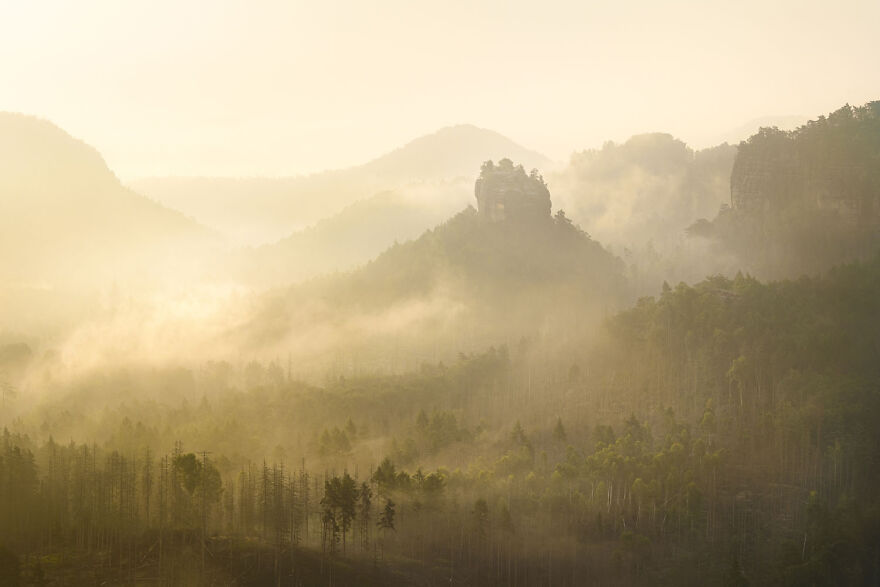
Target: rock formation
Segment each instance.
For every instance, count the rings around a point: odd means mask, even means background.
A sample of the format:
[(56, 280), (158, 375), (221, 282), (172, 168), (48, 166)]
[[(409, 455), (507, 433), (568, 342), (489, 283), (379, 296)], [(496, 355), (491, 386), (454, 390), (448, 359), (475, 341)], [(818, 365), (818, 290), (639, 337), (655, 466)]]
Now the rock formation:
[(871, 257), (880, 247), (880, 100), (855, 108), (846, 106), (792, 131), (764, 128), (739, 146), (730, 181), (730, 207), (723, 209), (712, 223), (697, 223), (689, 229), (689, 233), (719, 238), (726, 252), (733, 253), (750, 272), (765, 278), (782, 278), (822, 272), (836, 264)]
[(731, 177), (731, 207), (742, 212), (765, 215), (795, 206), (801, 209), (832, 214), (849, 226), (873, 229), (880, 228), (880, 166), (877, 158), (880, 145), (880, 103), (875, 102), (858, 109), (847, 107), (791, 132), (765, 128), (740, 146)]
[(484, 162), (481, 173), (475, 184), (475, 194), (478, 204), (478, 211), (481, 218), (490, 222), (511, 221), (533, 221), (537, 219), (550, 219), (551, 206), (550, 193), (542, 177), (534, 170), (527, 174), (521, 165), (516, 166), (508, 159), (501, 159), (497, 166), (491, 161)]

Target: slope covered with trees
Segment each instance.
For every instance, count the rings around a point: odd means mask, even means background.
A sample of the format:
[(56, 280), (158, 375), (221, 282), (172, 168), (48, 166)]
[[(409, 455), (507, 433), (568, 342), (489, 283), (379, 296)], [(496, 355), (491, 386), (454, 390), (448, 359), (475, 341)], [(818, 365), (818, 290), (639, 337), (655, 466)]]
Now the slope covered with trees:
[[(880, 257), (868, 263), (838, 267), (825, 276), (764, 284), (749, 277), (711, 278), (695, 285), (670, 288), (609, 319), (596, 346), (558, 348), (551, 354), (527, 342), (394, 376), (337, 377), (318, 387), (296, 383), (280, 365), (207, 365), (194, 372), (131, 374), (79, 384), (67, 404), (56, 399), (23, 415), (4, 436), (1, 466), (4, 541), (16, 552), (44, 554), (17, 560), (25, 577), (69, 572), (56, 553), (66, 552), (73, 568), (90, 559), (105, 577), (223, 577), (238, 568), (254, 581), (280, 576), (323, 576), (380, 560), (376, 582), (439, 584), (580, 583), (587, 579), (612, 584), (870, 584), (876, 581), (880, 515), (876, 491), (880, 457), (878, 370), (880, 306)], [(96, 421), (89, 403), (104, 404), (126, 380), (154, 398), (136, 403), (118, 397)], [(84, 439), (64, 446), (52, 436)]]
[(816, 273), (845, 260), (870, 257), (877, 248), (880, 225), (880, 102), (871, 102), (859, 107), (845, 106), (789, 132), (766, 127), (740, 145), (730, 180), (731, 202), (712, 222), (702, 221), (691, 227), (691, 234), (717, 239), (722, 249), (737, 254), (743, 267), (763, 276), (796, 276), (802, 273)]
[(460, 210), (464, 205), (463, 198), (457, 192), (462, 191), (462, 185), (452, 184), (423, 189), (413, 186), (403, 192), (382, 192), (354, 203), (335, 214), (318, 222), (313, 226), (293, 233), (278, 242), (242, 251), (235, 259), (234, 275), (245, 283), (272, 286), (285, 286), (324, 274), (350, 270), (371, 260), (397, 242), (404, 242), (418, 237), (428, 228), (438, 225)]
[[(571, 222), (562, 211), (551, 217), (548, 209), (495, 222), (470, 207), (412, 242), (396, 244), (365, 266), (350, 273), (327, 276), (268, 296), (255, 318), (242, 330), (248, 341), (269, 348), (301, 348), (306, 337), (317, 354), (325, 343), (334, 352), (355, 354), (364, 365), (375, 365), (392, 354), (391, 347), (400, 349), (399, 365), (384, 364), (384, 368), (414, 367), (429, 357), (434, 360), (518, 340), (524, 336), (558, 341), (580, 336), (626, 294), (621, 262)], [(325, 342), (322, 337), (328, 330), (344, 333)], [(530, 181), (524, 171), (520, 179)]]

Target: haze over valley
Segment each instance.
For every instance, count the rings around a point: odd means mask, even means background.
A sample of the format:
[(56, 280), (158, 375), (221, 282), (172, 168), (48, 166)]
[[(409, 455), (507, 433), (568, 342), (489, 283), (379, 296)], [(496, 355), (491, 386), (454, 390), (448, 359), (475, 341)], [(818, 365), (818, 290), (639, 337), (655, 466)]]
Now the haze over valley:
[(595, 7), (566, 3), (430, 7), (388, 2), (320, 7), (275, 2), (133, 6), (96, 2), (0, 8), (1, 76), (0, 103), (0, 585), (876, 585), (880, 580), (880, 81), (875, 72), (877, 6), (853, 0), (842, 5), (746, 2), (735, 9), (682, 2)]

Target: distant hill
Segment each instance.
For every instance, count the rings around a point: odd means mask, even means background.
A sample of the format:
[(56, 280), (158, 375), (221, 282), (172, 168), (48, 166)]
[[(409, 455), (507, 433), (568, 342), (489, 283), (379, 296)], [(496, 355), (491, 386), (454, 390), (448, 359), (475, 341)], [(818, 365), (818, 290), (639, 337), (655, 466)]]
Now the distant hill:
[(114, 284), (142, 287), (155, 279), (183, 276), (190, 272), (196, 256), (218, 247), (221, 242), (218, 236), (185, 216), (136, 193), (122, 185), (95, 149), (76, 139), (48, 121), (16, 113), (0, 113), (0, 305), (9, 327), (9, 316), (22, 317), (14, 308), (25, 307), (37, 317), (43, 312), (54, 312), (72, 300), (73, 296), (47, 293), (57, 290), (100, 290)]
[[(411, 242), (394, 245), (370, 263), (352, 272), (323, 277), (269, 296), (251, 324), (233, 336), (255, 347), (290, 349), (299, 355), (318, 356), (331, 348), (352, 350), (365, 361), (417, 361), (452, 351), (539, 338), (563, 339), (568, 336), (583, 336), (585, 324), (594, 325), (605, 310), (619, 300), (624, 288), (621, 262), (561, 215), (551, 217), (548, 209), (536, 205), (534, 219), (494, 217), (469, 208)], [(482, 193), (482, 201), (505, 205), (504, 197), (521, 198), (532, 189), (525, 182), (535, 181), (522, 172), (523, 190), (513, 189), (511, 181), (486, 183), (503, 187), (503, 193), (494, 195)]]
[(518, 162), (528, 169), (546, 167), (549, 161), (545, 156), (523, 147), (494, 131), (470, 125), (459, 125), (444, 128), (432, 134), (420, 137), (395, 150), (364, 165), (361, 169), (378, 177), (402, 180), (437, 180), (460, 177), (470, 178), (481, 163), (487, 160), (507, 158)]
[(542, 167), (548, 162), (544, 156), (524, 148), (495, 132), (470, 125), (461, 125), (442, 129), (438, 132), (415, 139), (406, 145), (363, 165), (306, 176), (275, 178), (196, 178), (176, 177), (147, 179), (131, 182), (133, 188), (214, 228), (241, 244), (259, 245), (277, 241), (333, 215), (352, 203), (385, 191), (405, 192), (414, 189), (425, 192), (429, 186), (439, 184), (447, 186), (456, 179), (468, 176), (485, 160), (506, 157), (521, 161), (528, 167)]

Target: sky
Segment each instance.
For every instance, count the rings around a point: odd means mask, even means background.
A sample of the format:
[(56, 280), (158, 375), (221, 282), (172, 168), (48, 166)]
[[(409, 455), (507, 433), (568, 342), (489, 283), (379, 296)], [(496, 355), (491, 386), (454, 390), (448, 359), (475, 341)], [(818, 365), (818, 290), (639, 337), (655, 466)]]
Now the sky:
[(320, 2), (240, 0), (186, 1), (0, 0), (0, 109), (45, 117), (98, 149), (122, 180), (169, 175), (225, 176), (290, 175), (360, 164), (421, 135), (452, 124), (468, 123), (492, 129), (560, 161), (572, 152), (642, 132), (667, 131), (696, 146), (704, 146), (752, 118), (780, 115), (819, 116), (847, 103), (858, 104), (880, 98), (879, 36), (880, 1), (741, 0), (491, 1), (340, 0)]

